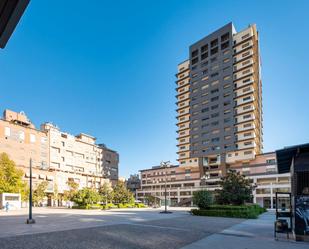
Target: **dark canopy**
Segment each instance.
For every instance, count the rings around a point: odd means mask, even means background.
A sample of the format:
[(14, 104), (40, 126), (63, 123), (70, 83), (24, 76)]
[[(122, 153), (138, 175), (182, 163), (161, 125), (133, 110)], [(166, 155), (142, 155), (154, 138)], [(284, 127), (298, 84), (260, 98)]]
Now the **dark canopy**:
[[(309, 151), (309, 143), (305, 144), (287, 147), (283, 148), (285, 149), (278, 150), (276, 151), (277, 163), (278, 169), (278, 173), (286, 173), (290, 172), (290, 168), (292, 161), (293, 157), (297, 154), (303, 153), (307, 155), (308, 155)], [(301, 160), (302, 162), (304, 159), (302, 155)]]
[(0, 48), (4, 48), (13, 32), (21, 17), (30, 0), (0, 0)]

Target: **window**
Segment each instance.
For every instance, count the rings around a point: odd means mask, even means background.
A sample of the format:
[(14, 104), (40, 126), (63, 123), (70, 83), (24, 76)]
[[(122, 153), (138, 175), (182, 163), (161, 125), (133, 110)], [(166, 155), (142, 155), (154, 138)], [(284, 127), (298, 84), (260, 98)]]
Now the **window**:
[(214, 47), (216, 48), (211, 49), (211, 54), (210, 52), (211, 56), (216, 54), (217, 52), (218, 54), (218, 47)]
[(244, 115), (243, 118), (243, 119), (247, 119), (251, 117), (251, 114), (246, 114), (248, 115)]
[(202, 121), (205, 121), (209, 119), (208, 115), (207, 117), (203, 118)]
[(220, 138), (218, 137), (214, 138), (212, 138), (211, 141), (214, 142), (219, 142)]
[(192, 74), (192, 78), (196, 78), (198, 75), (198, 73), (194, 73), (196, 74)]
[(9, 137), (11, 135), (11, 131), (9, 127), (5, 127), (5, 128), (4, 132), (6, 137)]
[(202, 78), (202, 81), (204, 81), (208, 80), (209, 76), (206, 76)]
[(198, 138), (198, 135), (194, 135), (193, 137), (194, 139)]
[(218, 39), (214, 39), (216, 40), (211, 41), (210, 45), (212, 46), (210, 47), (214, 47), (218, 45)]
[(208, 107), (203, 109), (200, 111), (203, 113), (209, 111), (209, 108)]
[(243, 62), (242, 65), (243, 66), (250, 64), (251, 60), (247, 60)]
[(246, 83), (251, 81), (251, 78), (246, 78), (248, 79), (244, 79), (243, 82), (244, 83)]
[(243, 52), (242, 57), (246, 57), (246, 56), (250, 55), (250, 51), (244, 53)]
[(246, 70), (242, 72), (243, 75), (246, 74), (250, 73), (252, 71), (249, 69)]
[(204, 141), (203, 139), (202, 144), (205, 145), (209, 143), (209, 139), (205, 140)]
[(202, 86), (201, 89), (202, 90), (207, 89), (209, 86), (209, 84), (205, 84), (207, 85)]
[(230, 79), (230, 76), (226, 76), (223, 78), (226, 82), (226, 80)]
[(229, 41), (226, 42), (221, 44), (221, 50), (223, 50), (229, 47)]
[(230, 69), (229, 65), (228, 67), (223, 68), (223, 72), (225, 72)]
[(210, 125), (207, 123), (201, 126), (202, 129), (208, 127)]
[(215, 110), (216, 109), (220, 106), (218, 105), (213, 105), (215, 106), (211, 106), (211, 110)]
[(231, 113), (231, 110), (229, 109), (225, 110), (224, 113), (225, 115)]
[(35, 143), (36, 139), (36, 138), (34, 134), (30, 134), (30, 141), (31, 143)]
[(230, 96), (231, 93), (229, 92), (225, 92), (223, 96), (226, 97)]
[(214, 65), (211, 69), (213, 71), (219, 68), (219, 66), (218, 65)]
[(202, 53), (208, 50), (208, 44), (205, 44), (207, 45), (203, 45), (201, 48), (201, 51)]
[(230, 58), (227, 58), (223, 60), (223, 63), (228, 63), (230, 60)]
[(25, 135), (24, 131), (19, 131), (19, 138), (20, 140), (24, 140), (25, 139)]
[(247, 87), (243, 89), (243, 93), (247, 92), (251, 90), (251, 87)]
[(217, 88), (212, 90), (211, 89), (211, 94), (213, 94), (219, 92), (219, 89)]
[(244, 142), (244, 145), (247, 146), (248, 145), (252, 145), (252, 141), (247, 141), (249, 142)]
[(195, 89), (194, 88), (192, 92), (195, 93), (199, 90), (196, 88)]
[(219, 124), (219, 121), (215, 121), (210, 124), (213, 126), (215, 126)]
[(247, 155), (252, 154), (252, 151), (246, 151), (245, 150), (244, 155)]
[(198, 57), (197, 57), (193, 59), (192, 60), (192, 65), (196, 64), (198, 61)]
[(250, 96), (243, 98), (243, 101), (246, 101), (251, 99), (251, 96)]
[(246, 128), (251, 127), (251, 123), (247, 123), (249, 124), (244, 124), (243, 127)]
[(230, 52), (230, 50), (225, 50), (223, 53), (223, 55), (229, 54)]
[(219, 73), (217, 72), (212, 74), (211, 73), (211, 77), (215, 77), (219, 75)]
[(201, 103), (204, 105), (205, 105), (209, 103), (209, 100), (206, 100)]
[(232, 85), (228, 84), (225, 84), (223, 88), (225, 89), (230, 87)]
[(249, 33), (247, 34), (243, 36), (242, 35), (242, 40), (243, 40), (249, 37), (251, 35)]
[(248, 106), (244, 106), (243, 109), (243, 110), (247, 110), (251, 108), (251, 105), (246, 105)]
[(219, 99), (219, 96), (218, 96), (211, 98), (211, 102), (215, 101)]
[(276, 160), (274, 159), (267, 159), (266, 162), (268, 164), (275, 164), (276, 162)]
[(217, 85), (218, 83), (219, 85), (219, 80), (215, 80), (217, 81), (214, 81), (210, 84), (213, 86)]
[(216, 113), (211, 114), (211, 118), (214, 118), (219, 116), (219, 113), (218, 112)]
[(224, 106), (226, 106), (230, 104), (232, 102), (230, 101), (225, 101), (224, 104)]
[(206, 69), (202, 71), (203, 76), (204, 75), (208, 73), (208, 69)]
[(63, 147), (65, 146), (65, 142), (63, 140), (61, 143)]
[(223, 42), (229, 39), (229, 32), (226, 33), (221, 36), (221, 42)]
[(231, 127), (225, 127), (224, 130), (226, 132), (230, 131), (231, 129)]
[(248, 42), (244, 44), (243, 43), (242, 48), (245, 48), (249, 46), (251, 44)]
[(231, 121), (231, 118), (225, 118), (224, 121), (224, 123), (227, 123)]
[(228, 135), (223, 138), (226, 140), (228, 140), (232, 138), (230, 137), (232, 136)]
[(247, 137), (252, 135), (252, 133), (250, 132), (246, 133), (244, 133), (244, 137)]
[(211, 57), (211, 63), (215, 62), (217, 59), (217, 57), (213, 57), (212, 59)]
[(204, 53), (201, 55), (201, 60), (203, 60), (207, 58), (208, 58), (208, 52)]
[(197, 49), (193, 51), (192, 51), (191, 55), (193, 56), (191, 57), (194, 57), (198, 55), (198, 50)]
[(208, 61), (206, 61), (202, 63), (201, 66), (203, 67), (208, 65)]

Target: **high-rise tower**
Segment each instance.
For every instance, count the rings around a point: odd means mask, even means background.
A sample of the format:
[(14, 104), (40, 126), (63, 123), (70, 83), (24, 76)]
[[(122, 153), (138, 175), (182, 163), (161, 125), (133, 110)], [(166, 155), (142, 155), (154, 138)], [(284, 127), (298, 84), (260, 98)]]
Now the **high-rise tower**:
[(260, 73), (260, 62), (258, 38), (258, 33), (254, 24), (237, 33), (231, 22), (211, 34), (198, 41), (189, 47), (189, 59), (178, 65), (177, 82), (177, 99), (178, 153), (180, 166), (195, 166), (200, 168), (201, 174), (205, 176), (206, 185), (215, 186), (230, 164), (241, 161), (245, 163), (255, 158), (255, 155), (260, 154), (262, 150), (262, 95)]

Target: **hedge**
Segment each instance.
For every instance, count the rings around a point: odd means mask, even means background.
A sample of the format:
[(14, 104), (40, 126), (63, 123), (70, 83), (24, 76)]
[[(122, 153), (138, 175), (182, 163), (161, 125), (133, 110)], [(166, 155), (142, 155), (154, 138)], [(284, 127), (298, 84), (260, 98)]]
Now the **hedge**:
[(246, 205), (240, 206), (220, 205), (212, 205), (204, 209), (192, 209), (191, 212), (193, 215), (202, 216), (226, 217), (236, 218), (240, 218), (255, 219), (262, 213), (266, 211), (263, 207), (262, 209), (259, 205)]
[(73, 205), (72, 209), (100, 209), (103, 207), (99, 204), (86, 204), (88, 205), (74, 206)]

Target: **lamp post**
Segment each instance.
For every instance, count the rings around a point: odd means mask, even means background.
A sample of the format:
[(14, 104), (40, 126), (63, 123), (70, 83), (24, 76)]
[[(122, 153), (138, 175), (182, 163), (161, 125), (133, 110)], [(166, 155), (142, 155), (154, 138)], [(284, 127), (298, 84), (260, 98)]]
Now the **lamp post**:
[(159, 213), (169, 214), (167, 213), (172, 213), (171, 211), (167, 211), (167, 168), (170, 167), (170, 161), (165, 161), (167, 162), (161, 162), (161, 167), (165, 169), (165, 185), (164, 183), (165, 188), (164, 192), (165, 202), (165, 210)]
[(30, 176), (30, 183), (29, 200), (29, 217), (26, 222), (28, 224), (34, 224), (35, 222), (35, 221), (32, 217), (32, 158), (30, 158), (30, 166), (29, 170)]

